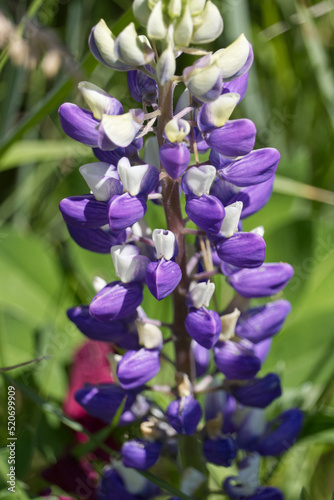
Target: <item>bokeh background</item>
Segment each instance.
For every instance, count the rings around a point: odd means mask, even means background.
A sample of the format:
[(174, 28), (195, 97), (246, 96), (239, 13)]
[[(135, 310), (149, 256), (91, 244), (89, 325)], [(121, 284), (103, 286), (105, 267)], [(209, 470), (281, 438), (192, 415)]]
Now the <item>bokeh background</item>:
[[(57, 110), (63, 101), (80, 102), (76, 88), (79, 81), (88, 80), (100, 86), (122, 101), (125, 107), (136, 107), (127, 94), (126, 76), (99, 65), (88, 52), (87, 38), (91, 28), (102, 17), (117, 35), (132, 19), (131, 0), (98, 1), (94, 0), (1, 0), (0, 8), (0, 366), (6, 367), (49, 355), (48, 360), (1, 373), (16, 381), (22, 390), (17, 390), (17, 499), (36, 498), (46, 485), (39, 472), (58, 459), (71, 441), (71, 433), (53, 409), (61, 407), (67, 391), (69, 367), (75, 351), (84, 341), (82, 335), (69, 324), (65, 312), (70, 306), (89, 302), (93, 294), (92, 279), (97, 275), (109, 281), (114, 277), (110, 257), (91, 254), (71, 242), (58, 210), (58, 203), (63, 197), (84, 193), (86, 189), (77, 168), (94, 159), (89, 149), (66, 138), (60, 126)], [(215, 50), (228, 45), (243, 31), (254, 46), (255, 61), (251, 70), (247, 95), (232, 117), (244, 116), (253, 120), (258, 130), (256, 147), (277, 147), (282, 156), (272, 198), (268, 205), (246, 223), (246, 230), (263, 224), (267, 246), (267, 261), (287, 261), (295, 267), (295, 275), (282, 295), (291, 301), (293, 309), (282, 332), (276, 337), (263, 371), (276, 371), (282, 376), (284, 395), (275, 406), (297, 405), (306, 411), (305, 425), (299, 444), (280, 460), (267, 463), (265, 472), (270, 482), (284, 489), (287, 499), (331, 500), (334, 488), (334, 186), (334, 47), (333, 43), (334, 1), (272, 0), (226, 0), (214, 2), (221, 8), (225, 24), (224, 33), (209, 49)], [(10, 380), (1, 378), (1, 397), (0, 414), (4, 424), (1, 435), (0, 466), (0, 498), (7, 498), (6, 475), (8, 471), (6, 443), (6, 386)], [(170, 313), (169, 301), (154, 308), (146, 296), (144, 305), (153, 316), (165, 319)], [(186, 55), (178, 63), (178, 72), (194, 60)], [(157, 210), (151, 217), (163, 217)]]

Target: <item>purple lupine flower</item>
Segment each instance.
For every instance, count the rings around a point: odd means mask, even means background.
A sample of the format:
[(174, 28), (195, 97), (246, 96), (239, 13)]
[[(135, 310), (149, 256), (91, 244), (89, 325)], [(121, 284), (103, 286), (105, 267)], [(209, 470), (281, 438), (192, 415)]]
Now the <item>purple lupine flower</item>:
[(147, 208), (145, 196), (131, 196), (128, 192), (118, 196), (114, 196), (110, 201), (108, 205), (108, 218), (110, 229), (113, 231), (120, 231), (128, 227), (129, 227), (143, 218), (146, 212)]
[(83, 196), (75, 196), (63, 199), (60, 203), (59, 208), (66, 223), (72, 226), (77, 226), (95, 229), (108, 224), (108, 206), (106, 202), (102, 201), (97, 201), (93, 195), (85, 195)]
[(271, 373), (262, 378), (256, 378), (246, 381), (244, 385), (237, 386), (232, 389), (232, 394), (238, 402), (246, 406), (261, 408), (265, 408), (275, 399), (281, 396), (281, 387), (279, 378), (275, 373)]
[[(144, 102), (150, 105), (156, 102), (158, 95), (158, 87), (156, 82), (146, 74), (139, 70), (132, 70), (127, 72), (127, 80), (130, 93), (133, 98), (138, 102)], [(149, 66), (147, 69), (150, 71), (153, 69)]]
[(219, 171), (219, 176), (223, 178), (226, 181), (240, 187), (246, 187), (262, 183), (272, 178), (276, 171), (280, 157), (279, 152), (273, 148), (266, 148), (257, 150), (251, 152), (242, 158), (224, 165), (226, 159), (219, 154), (216, 150), (213, 150), (210, 155), (210, 161)]
[(155, 464), (159, 457), (162, 446), (160, 442), (156, 441), (134, 440), (129, 440), (122, 445), (121, 452), (122, 462), (125, 467), (133, 468), (139, 470), (146, 470), (150, 468)]
[(176, 179), (181, 176), (188, 166), (190, 161), (190, 153), (188, 149), (185, 144), (181, 143), (172, 143), (167, 140), (160, 148), (159, 153), (159, 157), (162, 165), (171, 178)]
[(217, 367), (227, 378), (238, 380), (246, 380), (254, 377), (261, 368), (261, 361), (254, 354), (248, 345), (247, 345), (229, 340), (222, 342), (218, 342), (214, 348), (214, 360)]
[(261, 235), (254, 233), (238, 232), (228, 238), (221, 238), (216, 245), (217, 254), (221, 260), (231, 265), (242, 268), (257, 268), (263, 264), (265, 257), (265, 251), (266, 245), (264, 240)]
[(89, 307), (89, 313), (99, 321), (111, 321), (121, 319), (132, 314), (141, 303), (143, 298), (142, 285), (137, 282), (123, 283), (118, 280), (107, 285), (94, 296)]
[(216, 197), (204, 194), (200, 197), (188, 196), (185, 208), (185, 210), (190, 219), (200, 228), (211, 233), (218, 233), (221, 227), (225, 214), (224, 206), (222, 204)]
[(171, 402), (167, 408), (166, 415), (171, 426), (180, 434), (190, 435), (194, 434), (202, 416), (202, 410), (200, 405), (196, 399), (191, 395), (185, 396)]
[(141, 387), (158, 373), (160, 369), (159, 354), (159, 349), (147, 349), (143, 348), (138, 351), (133, 351), (129, 350), (122, 358), (119, 362), (117, 368), (117, 377), (122, 388), (126, 390), (133, 390)]
[(157, 496), (160, 490), (157, 486), (145, 478), (133, 469), (129, 469), (123, 466), (121, 462), (114, 460), (111, 467), (109, 466), (105, 467), (102, 473), (101, 481), (98, 492), (98, 500), (110, 500), (114, 498), (116, 500), (147, 500)]
[(293, 275), (293, 269), (291, 265), (286, 263), (267, 263), (256, 269), (245, 269), (238, 272), (229, 277), (228, 280), (230, 284), (238, 293), (244, 297), (249, 298), (265, 297), (273, 295), (282, 290), (286, 285)]
[(221, 466), (227, 467), (231, 466), (236, 457), (238, 449), (236, 442), (234, 438), (229, 436), (225, 436), (221, 435), (223, 436), (218, 436), (212, 439), (205, 439), (203, 443), (203, 453), (208, 462), (213, 463), (216, 465)]
[(256, 129), (254, 123), (247, 119), (242, 119), (238, 120), (234, 120), (227, 122), (224, 126), (205, 133), (204, 133), (203, 137), (212, 149), (225, 156), (232, 157), (245, 156), (251, 152), (255, 143)]
[(216, 311), (206, 309), (205, 307), (198, 308), (200, 309), (191, 308), (185, 320), (185, 326), (188, 333), (195, 341), (206, 349), (210, 349), (217, 343), (222, 327), (220, 317)]
[(92, 416), (98, 418), (108, 424), (112, 421), (122, 403), (125, 402), (123, 411), (125, 410), (129, 410), (134, 401), (134, 395), (129, 394), (116, 384), (103, 384), (94, 386), (88, 385), (77, 391), (75, 395), (76, 401)]
[(295, 442), (301, 430), (303, 421), (303, 414), (298, 408), (294, 408), (287, 410), (268, 423), (264, 433), (260, 438), (256, 445), (256, 451), (264, 456), (274, 456), (282, 454), (290, 448)]
[(291, 304), (287, 300), (281, 299), (249, 310), (240, 315), (236, 328), (236, 334), (240, 337), (245, 338), (255, 343), (261, 342), (263, 340), (276, 334), (282, 328), (287, 316), (291, 310)]

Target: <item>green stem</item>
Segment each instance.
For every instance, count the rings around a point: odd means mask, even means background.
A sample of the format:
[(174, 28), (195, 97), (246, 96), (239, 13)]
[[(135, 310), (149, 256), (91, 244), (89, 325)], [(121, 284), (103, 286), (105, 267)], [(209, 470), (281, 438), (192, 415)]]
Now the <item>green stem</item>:
[[(173, 294), (174, 311), (173, 332), (175, 336), (174, 344), (175, 348), (176, 367), (178, 371), (188, 374), (191, 380), (194, 378), (194, 364), (191, 357), (190, 344), (191, 340), (185, 329), (184, 323), (187, 314), (186, 299), (186, 293), (188, 286), (188, 281), (186, 269), (186, 248), (184, 230), (184, 224), (181, 209), (179, 191), (179, 183), (167, 176), (161, 180), (162, 187), (163, 203), (166, 219), (168, 229), (174, 233), (178, 247), (178, 253), (176, 260), (180, 267), (182, 272), (182, 279)], [(161, 116), (159, 117), (157, 135), (159, 146), (160, 148), (164, 142), (163, 133), (166, 123), (173, 118), (173, 93), (175, 85), (172, 81), (159, 88), (159, 108), (161, 111)]]

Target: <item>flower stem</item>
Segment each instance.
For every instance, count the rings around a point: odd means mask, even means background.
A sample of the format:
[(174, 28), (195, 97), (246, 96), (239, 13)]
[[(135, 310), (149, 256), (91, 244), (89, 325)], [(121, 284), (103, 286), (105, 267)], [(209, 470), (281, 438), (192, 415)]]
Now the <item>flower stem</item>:
[[(174, 233), (178, 248), (178, 254), (175, 260), (180, 266), (182, 273), (182, 279), (173, 294), (174, 312), (173, 331), (175, 338), (175, 355), (176, 369), (188, 375), (192, 381), (194, 377), (194, 363), (191, 357), (190, 344), (191, 340), (185, 329), (184, 323), (187, 314), (186, 299), (186, 293), (188, 282), (186, 267), (186, 248), (184, 231), (184, 224), (180, 205), (179, 186), (178, 182), (167, 176), (161, 179), (164, 210), (168, 229)], [(159, 147), (164, 143), (163, 133), (166, 123), (173, 118), (173, 93), (175, 85), (173, 82), (168, 82), (163, 86), (159, 86), (159, 108), (161, 111), (161, 115), (158, 120), (158, 124), (157, 135)]]

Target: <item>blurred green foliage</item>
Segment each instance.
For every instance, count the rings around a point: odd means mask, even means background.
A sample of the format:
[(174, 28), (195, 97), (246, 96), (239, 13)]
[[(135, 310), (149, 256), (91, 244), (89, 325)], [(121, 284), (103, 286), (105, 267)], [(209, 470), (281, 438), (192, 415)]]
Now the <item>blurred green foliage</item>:
[[(234, 115), (251, 118), (258, 128), (257, 147), (277, 147), (282, 155), (275, 191), (268, 205), (244, 224), (247, 230), (262, 224), (266, 229), (267, 261), (288, 261), (295, 267), (295, 275), (283, 295), (292, 302), (293, 310), (282, 332), (274, 340), (271, 353), (263, 368), (264, 372), (275, 370), (283, 377), (284, 394), (269, 412), (295, 404), (306, 411), (305, 427), (299, 443), (279, 461), (267, 459), (262, 476), (284, 490), (287, 500), (301, 499), (330, 500), (334, 489), (334, 408), (333, 392), (334, 308), (334, 196), (322, 190), (334, 192), (334, 93), (333, 48), (334, 0), (316, 2), (281, 0), (227, 0), (219, 2), (225, 22), (224, 33), (211, 49), (227, 45), (243, 31), (253, 44), (255, 55), (247, 96)], [(65, 312), (68, 307), (89, 301), (93, 293), (92, 278), (97, 275), (109, 281), (114, 276), (110, 257), (95, 255), (79, 248), (70, 240), (58, 211), (58, 203), (64, 197), (83, 193), (86, 187), (78, 174), (78, 166), (93, 159), (89, 149), (66, 138), (59, 124), (57, 108), (64, 101), (79, 102), (75, 84), (81, 80), (89, 80), (102, 87), (129, 107), (136, 106), (126, 93), (126, 75), (103, 68), (88, 53), (87, 39), (90, 29), (102, 17), (117, 34), (132, 20), (131, 1), (99, 2), (95, 0), (54, 0), (36, 1), (6, 0), (0, 4), (2, 13), (19, 28), (35, 62), (30, 69), (26, 59), (17, 64), (10, 48), (3, 46), (0, 55), (0, 175), (1, 179), (0, 236), (0, 363), (2, 367), (19, 364), (41, 356), (51, 356), (47, 360), (11, 371), (9, 375), (42, 399), (60, 408), (67, 389), (68, 370), (74, 351), (85, 340), (68, 322)], [(40, 471), (62, 454), (71, 437), (63, 421), (56, 414), (17, 390), (17, 457), (18, 499), (34, 498), (47, 485), (39, 476)], [(171, 314), (169, 298), (157, 305), (146, 294), (144, 304), (148, 314), (167, 321)], [(7, 451), (5, 430), (1, 434), (0, 467), (0, 498), (6, 498)], [(50, 49), (59, 49), (61, 63), (53, 78), (47, 77), (43, 62), (43, 55)], [(6, 420), (6, 383), (1, 379), (2, 395), (1, 416)], [(161, 209), (152, 205), (149, 215), (152, 221), (163, 220)], [(178, 71), (194, 59), (185, 55), (178, 63)], [(218, 468), (210, 467), (213, 477), (220, 481)], [(210, 500), (219, 499), (222, 495), (211, 495)], [(212, 489), (220, 487), (213, 480)]]

